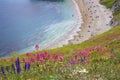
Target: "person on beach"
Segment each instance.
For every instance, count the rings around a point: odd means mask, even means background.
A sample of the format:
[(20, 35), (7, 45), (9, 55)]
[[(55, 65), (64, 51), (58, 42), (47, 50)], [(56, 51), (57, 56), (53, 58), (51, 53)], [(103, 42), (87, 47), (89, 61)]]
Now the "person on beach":
[(87, 31), (90, 32), (90, 30)]
[(73, 17), (74, 17), (73, 13), (72, 16)]
[(90, 24), (88, 27), (90, 28)]

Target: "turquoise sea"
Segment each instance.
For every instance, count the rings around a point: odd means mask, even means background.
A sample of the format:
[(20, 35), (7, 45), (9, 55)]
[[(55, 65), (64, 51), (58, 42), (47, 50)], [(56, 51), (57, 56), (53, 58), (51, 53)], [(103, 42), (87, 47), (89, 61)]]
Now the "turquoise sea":
[(34, 49), (34, 45), (39, 44), (41, 49), (44, 49), (51, 45), (54, 42), (61, 38), (65, 34), (69, 31), (70, 31), (75, 28), (74, 27), (70, 25), (72, 25), (76, 23), (76, 16), (75, 16), (77, 11), (76, 11), (74, 6), (71, 0), (66, 0), (63, 2), (55, 2), (36, 0), (0, 0), (0, 57), (4, 57), (9, 56), (16, 52), (17, 54), (20, 53), (24, 53), (28, 51), (33, 51)]

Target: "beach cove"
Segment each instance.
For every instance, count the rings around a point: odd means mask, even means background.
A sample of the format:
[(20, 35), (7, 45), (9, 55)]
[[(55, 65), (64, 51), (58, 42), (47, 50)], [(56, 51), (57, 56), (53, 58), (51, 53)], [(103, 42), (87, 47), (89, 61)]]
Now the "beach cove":
[[(70, 5), (74, 5), (73, 6), (71, 10), (75, 9), (74, 10), (74, 14), (72, 13), (68, 15), (67, 16), (68, 12), (66, 12), (64, 13), (66, 17), (63, 18), (66, 18), (62, 21), (62, 19), (59, 19), (58, 20), (56, 24), (56, 21), (51, 22), (54, 24), (48, 24), (51, 26), (43, 25), (46, 26), (45, 29), (40, 28), (41, 29), (36, 28), (36, 32), (40, 31), (42, 29), (43, 31), (43, 33), (37, 33), (31, 34), (31, 38), (28, 38), (28, 40), (23, 39), (23, 41), (24, 43), (17, 44), (17, 45), (24, 44), (26, 45), (21, 45), (19, 49), (15, 49), (13, 48), (6, 52), (9, 53), (16, 52), (21, 53), (25, 53), (30, 51), (34, 51), (34, 46), (35, 44), (39, 44), (41, 50), (46, 49), (52, 49), (57, 47), (61, 47), (65, 45), (72, 44), (77, 44), (89, 39), (94, 36), (98, 34), (102, 33), (112, 28), (112, 26), (110, 26), (110, 22), (112, 18), (112, 12), (108, 9), (106, 9), (103, 5), (99, 4), (99, 0), (72, 0), (69, 2), (65, 2), (71, 4), (66, 6), (69, 7)], [(57, 14), (53, 14), (55, 15), (60, 14), (58, 13), (62, 13), (61, 12), (58, 7), (54, 7), (56, 12), (57, 9)], [(69, 19), (68, 21), (68, 17), (70, 19), (71, 17), (71, 22)], [(9, 46), (4, 50), (8, 49)], [(66, 9), (68, 9), (67, 7)], [(42, 37), (43, 35), (43, 39)], [(27, 45), (26, 43), (27, 41)], [(47, 18), (46, 19), (47, 21)], [(52, 32), (49, 32), (50, 31)], [(57, 32), (59, 33), (56, 33)], [(36, 35), (38, 36), (35, 36)]]
[[(34, 45), (39, 44), (41, 50), (44, 49), (49, 49), (57, 47), (62, 47), (60, 46), (68, 44), (68, 40), (72, 39), (74, 34), (75, 35), (76, 35), (76, 31), (79, 31), (78, 27), (79, 28), (82, 22), (81, 16), (80, 12), (77, 12), (76, 7), (72, 1), (70, 0), (66, 0), (63, 2), (53, 2), (45, 1), (23, 0), (19, 0), (17, 1), (13, 0), (9, 0), (7, 1), (1, 0), (0, 5), (1, 12), (0, 19), (0, 37), (1, 35), (0, 42), (0, 55), (1, 57), (9, 55), (12, 53), (18, 54), (19, 53), (25, 53), (30, 51), (34, 51)], [(42, 6), (45, 5), (47, 6)], [(53, 47), (50, 46), (52, 45)]]
[[(78, 44), (83, 42), (91, 38), (96, 35), (103, 33), (111, 29), (112, 28), (114, 27), (111, 24), (110, 26), (110, 22), (112, 19), (113, 18), (112, 11), (108, 9), (104, 6), (99, 3), (99, 0), (70, 0), (74, 3), (73, 4), (79, 15), (78, 16), (78, 20), (77, 20), (79, 25), (76, 25), (74, 30), (73, 28), (73, 31), (70, 31), (68, 34), (64, 35), (64, 37), (56, 42), (54, 42), (54, 45), (50, 45), (47, 49), (53, 49), (51, 48), (61, 47), (65, 45), (74, 44)], [(83, 24), (79, 24), (80, 21)], [(82, 18), (82, 20), (79, 19)]]

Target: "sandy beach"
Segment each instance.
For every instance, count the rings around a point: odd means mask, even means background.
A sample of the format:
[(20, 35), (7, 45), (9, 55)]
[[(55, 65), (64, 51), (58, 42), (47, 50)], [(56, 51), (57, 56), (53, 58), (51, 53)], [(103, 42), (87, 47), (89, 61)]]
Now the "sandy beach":
[(68, 31), (68, 33), (63, 35), (64, 36), (59, 36), (60, 38), (56, 40), (52, 41), (54, 42), (49, 43), (49, 45), (46, 44), (45, 47), (41, 48), (42, 49), (52, 49), (57, 47), (61, 47), (65, 45), (72, 44), (77, 44), (89, 39), (94, 36), (98, 34), (100, 34), (107, 31), (113, 27), (111, 25), (110, 27), (110, 22), (113, 16), (112, 15), (112, 11), (111, 11), (104, 6), (99, 3), (99, 0), (72, 0), (74, 6), (77, 11), (77, 15), (76, 13), (77, 18), (76, 19), (77, 23), (69, 26), (74, 26), (74, 30), (73, 28), (72, 31)]
[(82, 26), (80, 26), (80, 29), (82, 30), (78, 31), (77, 30), (77, 35), (74, 35), (74, 38), (68, 41), (70, 45), (71, 44), (77, 44), (89, 39), (93, 36), (98, 35), (96, 34), (100, 34), (106, 31), (107, 31), (113, 27), (111, 25), (110, 27), (110, 22), (113, 16), (112, 15), (112, 11), (111, 11), (99, 3), (99, 0), (74, 0), (75, 4), (78, 5), (79, 9), (79, 12), (80, 10), (82, 16), (83, 22)]

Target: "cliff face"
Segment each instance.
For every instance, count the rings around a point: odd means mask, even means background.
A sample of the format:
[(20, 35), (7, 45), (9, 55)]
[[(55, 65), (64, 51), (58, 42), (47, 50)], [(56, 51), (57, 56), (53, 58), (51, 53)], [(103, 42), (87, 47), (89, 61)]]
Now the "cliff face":
[(112, 20), (111, 21), (111, 25), (113, 26), (120, 25), (120, 0), (100, 0), (100, 3), (104, 5), (108, 8), (110, 8), (113, 13), (113, 17), (114, 16)]
[(119, 25), (120, 23), (120, 0), (116, 0), (116, 1), (112, 7), (111, 10), (113, 11), (113, 15), (114, 17), (111, 22), (113, 22), (113, 25)]
[(116, 1), (113, 5), (112, 9), (115, 10), (119, 7), (120, 7), (120, 0), (116, 0)]

